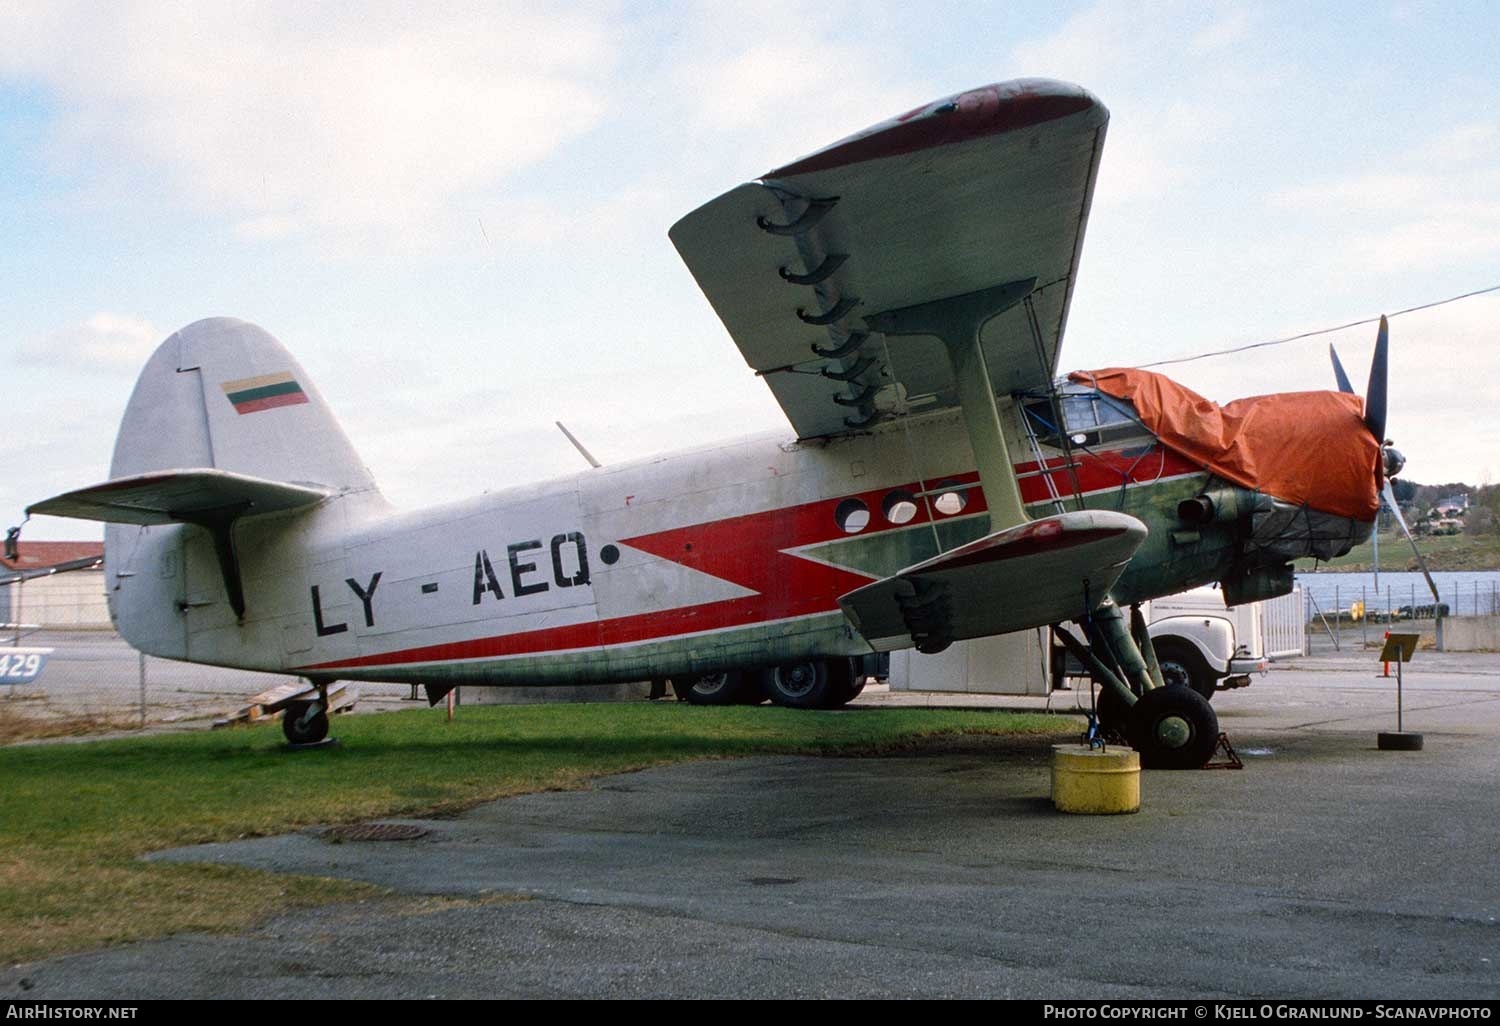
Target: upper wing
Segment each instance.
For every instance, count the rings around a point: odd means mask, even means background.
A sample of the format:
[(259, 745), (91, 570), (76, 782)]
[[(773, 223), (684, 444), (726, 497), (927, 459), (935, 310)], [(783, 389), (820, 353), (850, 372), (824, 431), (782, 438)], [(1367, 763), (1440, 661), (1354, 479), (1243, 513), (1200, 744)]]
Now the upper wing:
[(732, 190), (684, 217), (670, 230), (671, 239), (751, 367), (764, 376), (800, 437), (827, 436), (862, 426), (891, 409), (933, 409), (957, 404), (947, 359), (937, 339), (915, 336), (886, 339), (865, 329), (864, 318), (883, 311), (955, 296), (1010, 282), (1036, 280), (1031, 299), (991, 320), (982, 333), (991, 379), (997, 394), (1046, 385), (1053, 379), (1108, 115), (1097, 99), (1077, 86), (1030, 78), (987, 86), (913, 110)]

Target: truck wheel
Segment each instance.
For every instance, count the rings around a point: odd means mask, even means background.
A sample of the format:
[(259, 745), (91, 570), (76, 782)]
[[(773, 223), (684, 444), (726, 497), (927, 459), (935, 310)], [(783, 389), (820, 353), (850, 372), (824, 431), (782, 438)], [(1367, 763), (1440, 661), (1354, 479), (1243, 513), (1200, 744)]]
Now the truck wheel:
[(1143, 769), (1194, 769), (1202, 767), (1213, 754), (1218, 742), (1218, 720), (1209, 703), (1197, 693), (1180, 685), (1148, 690), (1130, 710), (1131, 742), (1140, 754)]
[(855, 660), (844, 658), (835, 658), (828, 661), (827, 671), (829, 682), (824, 708), (841, 708), (859, 694), (863, 690), (865, 678), (857, 672)]
[(1153, 642), (1165, 686), (1170, 687), (1177, 686), (1188, 687), (1207, 700), (1211, 700), (1215, 691), (1216, 677), (1199, 652), (1189, 644), (1173, 640)]
[(745, 674), (741, 671), (721, 671), (672, 679), (672, 686), (679, 699), (698, 705), (729, 705), (738, 702), (745, 687)]
[(822, 660), (805, 660), (768, 668), (762, 672), (763, 689), (773, 703), (785, 707), (811, 709), (825, 707), (829, 697), (830, 680), (826, 663)]

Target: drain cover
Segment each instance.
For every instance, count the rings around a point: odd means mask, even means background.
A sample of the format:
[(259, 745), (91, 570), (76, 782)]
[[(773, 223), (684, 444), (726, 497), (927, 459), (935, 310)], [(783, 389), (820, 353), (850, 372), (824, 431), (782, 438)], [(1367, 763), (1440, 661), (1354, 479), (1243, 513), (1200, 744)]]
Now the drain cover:
[(393, 841), (413, 840), (423, 837), (429, 832), (426, 828), (414, 825), (379, 823), (362, 823), (327, 827), (321, 834), (325, 840), (340, 842)]

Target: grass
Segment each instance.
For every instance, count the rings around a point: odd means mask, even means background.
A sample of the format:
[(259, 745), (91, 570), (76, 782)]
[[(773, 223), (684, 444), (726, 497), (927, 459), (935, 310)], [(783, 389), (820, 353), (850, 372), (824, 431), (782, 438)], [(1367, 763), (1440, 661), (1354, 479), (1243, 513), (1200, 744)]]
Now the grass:
[(817, 713), (768, 708), (700, 708), (672, 703), (606, 704), (465, 708), (451, 724), (437, 711), (407, 711), (337, 719), (338, 748), (289, 754), (276, 725), (200, 734), (158, 735), (98, 742), (38, 744), (0, 748), (0, 959), (8, 963), (187, 931), (227, 931), (245, 928), (284, 908), (381, 894), (369, 885), (216, 866), (145, 863), (138, 856), (161, 848), (287, 832), (308, 825), (458, 809), (486, 800), (532, 791), (578, 788), (594, 777), (683, 760), (771, 753), (876, 754), (914, 748), (933, 735), (968, 733), (1073, 733), (1079, 728), (1072, 718), (965, 710), (889, 709)]
[[(1417, 544), (1432, 571), (1460, 571), (1500, 569), (1500, 535), (1475, 535), (1462, 535), (1417, 537)], [(1420, 570), (1406, 537), (1397, 531), (1380, 534), (1380, 568), (1388, 571)], [(1367, 572), (1373, 567), (1373, 541), (1367, 541), (1343, 557), (1318, 565), (1331, 570), (1349, 572)], [(1304, 572), (1312, 570), (1315, 564), (1313, 559), (1296, 560), (1297, 569)]]

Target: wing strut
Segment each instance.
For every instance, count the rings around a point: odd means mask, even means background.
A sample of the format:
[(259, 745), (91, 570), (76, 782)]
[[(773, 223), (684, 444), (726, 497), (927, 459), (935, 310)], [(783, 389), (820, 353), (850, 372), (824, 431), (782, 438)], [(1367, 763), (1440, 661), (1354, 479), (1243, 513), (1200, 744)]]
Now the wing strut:
[(993, 386), (980, 341), (981, 330), (988, 321), (1020, 303), (1033, 292), (1037, 279), (1032, 277), (944, 299), (891, 310), (865, 318), (871, 329), (889, 335), (931, 335), (942, 341), (947, 353), (994, 531), (1028, 521), (1025, 514), (996, 405)]

